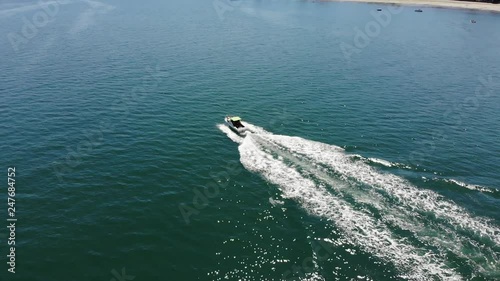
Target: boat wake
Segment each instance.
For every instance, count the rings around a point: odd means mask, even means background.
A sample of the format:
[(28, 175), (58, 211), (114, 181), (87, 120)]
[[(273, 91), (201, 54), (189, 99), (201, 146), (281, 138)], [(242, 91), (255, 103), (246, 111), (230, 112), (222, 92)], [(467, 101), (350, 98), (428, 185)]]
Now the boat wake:
[[(454, 179), (450, 179), (437, 177), (433, 177), (432, 180), (438, 182), (443, 182), (447, 183), (452, 184), (456, 187), (464, 188), (470, 190), (475, 191), (497, 195), (500, 191), (494, 188), (471, 184), (459, 181)], [(394, 162), (390, 162), (382, 159), (374, 158), (366, 158), (362, 156), (357, 154), (349, 155), (357, 160), (361, 160), (368, 164), (372, 164), (389, 168), (394, 168), (410, 170), (414, 170), (418, 171), (419, 169), (415, 167), (405, 164)], [(422, 178), (427, 179), (426, 176)], [(437, 172), (433, 173), (437, 175)]]
[[(401, 277), (410, 280), (457, 280), (468, 279), (478, 275), (490, 278), (500, 278), (500, 229), (492, 220), (471, 215), (462, 207), (432, 191), (419, 188), (411, 184), (403, 178), (377, 170), (363, 159), (346, 154), (341, 147), (290, 136), (275, 135), (249, 123), (244, 124), (252, 131), (244, 137), (239, 136), (223, 125), (217, 125), (230, 139), (239, 144), (240, 160), (246, 169), (258, 174), (279, 188), (283, 198), (296, 201), (310, 214), (326, 219), (341, 231), (348, 242), (375, 256), (395, 265), (400, 272)], [(385, 165), (389, 162), (370, 159), (369, 161)]]

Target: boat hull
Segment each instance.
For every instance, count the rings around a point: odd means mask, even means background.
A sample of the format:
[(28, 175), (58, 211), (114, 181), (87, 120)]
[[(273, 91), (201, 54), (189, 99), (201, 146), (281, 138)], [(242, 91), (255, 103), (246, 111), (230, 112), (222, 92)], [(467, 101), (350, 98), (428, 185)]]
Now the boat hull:
[(226, 117), (224, 120), (225, 124), (232, 130), (237, 133), (241, 135), (245, 134), (247, 132), (247, 128), (245, 127), (240, 128), (236, 128), (229, 119), (231, 117)]

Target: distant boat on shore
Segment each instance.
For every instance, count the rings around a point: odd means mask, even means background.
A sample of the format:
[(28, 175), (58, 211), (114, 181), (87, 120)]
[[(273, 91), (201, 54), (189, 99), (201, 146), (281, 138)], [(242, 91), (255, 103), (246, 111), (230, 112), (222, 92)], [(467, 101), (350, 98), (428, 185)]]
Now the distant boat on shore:
[(416, 9), (415, 12), (422, 12), (424, 11), (420, 9)]

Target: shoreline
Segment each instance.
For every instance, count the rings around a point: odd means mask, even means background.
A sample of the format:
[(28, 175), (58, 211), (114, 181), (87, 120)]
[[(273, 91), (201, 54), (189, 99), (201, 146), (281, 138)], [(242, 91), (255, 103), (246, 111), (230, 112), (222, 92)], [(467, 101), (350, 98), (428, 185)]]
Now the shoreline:
[(464, 9), (489, 12), (500, 13), (500, 4), (496, 4), (476, 2), (472, 2), (449, 0), (316, 0), (319, 2), (355, 2), (359, 3), (380, 4), (392, 4), (408, 6), (420, 7), (424, 6), (428, 7), (445, 8), (449, 8)]

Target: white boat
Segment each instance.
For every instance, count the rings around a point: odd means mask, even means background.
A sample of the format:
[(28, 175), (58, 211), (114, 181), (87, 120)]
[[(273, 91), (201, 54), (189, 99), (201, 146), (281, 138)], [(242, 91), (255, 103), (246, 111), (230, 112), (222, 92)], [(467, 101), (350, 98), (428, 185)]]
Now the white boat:
[(241, 121), (241, 118), (237, 116), (226, 116), (224, 120), (225, 120), (226, 125), (234, 131), (239, 134), (243, 134), (247, 131), (247, 127), (244, 126)]

